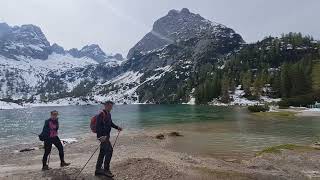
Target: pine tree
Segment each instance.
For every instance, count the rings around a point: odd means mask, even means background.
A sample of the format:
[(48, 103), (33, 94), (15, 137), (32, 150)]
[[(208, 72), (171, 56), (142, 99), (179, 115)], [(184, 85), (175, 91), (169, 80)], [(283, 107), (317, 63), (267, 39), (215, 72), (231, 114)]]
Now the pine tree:
[(320, 90), (320, 60), (315, 61), (313, 62), (312, 73), (312, 88), (314, 92), (319, 92)]
[(290, 97), (291, 81), (289, 75), (289, 65), (286, 63), (284, 63), (281, 67), (281, 84), (280, 82), (281, 88), (281, 95), (283, 98), (287, 98)]
[(281, 80), (280, 73), (275, 73), (273, 77), (272, 78), (271, 83), (272, 91), (273, 91), (271, 95), (273, 96), (271, 97), (277, 98), (275, 97), (280, 97), (281, 95)]
[(222, 92), (221, 97), (221, 102), (225, 103), (229, 103), (231, 101), (229, 93), (230, 86), (229, 85), (230, 81), (228, 77), (226, 76), (228, 75), (224, 75), (222, 81), (221, 94)]
[(253, 95), (256, 97), (254, 98), (259, 98), (261, 95), (263, 86), (263, 84), (264, 86), (262, 77), (259, 73), (259, 76), (258, 74), (254, 80), (253, 87)]
[(252, 77), (252, 75), (251, 71), (246, 71), (248, 72), (243, 73), (242, 79), (241, 80), (243, 89), (246, 95), (250, 96), (251, 94)]

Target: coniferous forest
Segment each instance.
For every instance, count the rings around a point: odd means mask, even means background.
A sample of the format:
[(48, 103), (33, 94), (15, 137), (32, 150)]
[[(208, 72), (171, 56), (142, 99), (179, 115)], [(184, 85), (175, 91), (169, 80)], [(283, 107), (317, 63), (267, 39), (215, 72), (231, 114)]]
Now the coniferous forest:
[(206, 64), (201, 67), (201, 73), (197, 74), (197, 78), (199, 83), (195, 91), (196, 103), (203, 104), (210, 102), (214, 98), (218, 98), (222, 102), (227, 103), (232, 100), (230, 94), (234, 92), (237, 86), (241, 85), (241, 89), (244, 90), (246, 99), (257, 100), (263, 95), (273, 98), (279, 98), (283, 99), (279, 103), (280, 107), (299, 106), (306, 106), (320, 100), (320, 60), (319, 43), (309, 36), (304, 36), (300, 33), (283, 34), (280, 38), (274, 37), (267, 37), (260, 41), (255, 43), (243, 45), (240, 50), (228, 56), (228, 57), (220, 67)]

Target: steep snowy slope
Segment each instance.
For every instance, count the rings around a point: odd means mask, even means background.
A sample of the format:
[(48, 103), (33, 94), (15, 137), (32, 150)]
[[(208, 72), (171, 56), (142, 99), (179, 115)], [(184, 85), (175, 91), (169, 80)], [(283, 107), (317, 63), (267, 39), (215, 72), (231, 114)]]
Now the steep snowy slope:
[(33, 59), (27, 59), (23, 57), (17, 57), (17, 60), (13, 60), (2, 56), (0, 56), (0, 88), (1, 86), (0, 98), (9, 98), (9, 97), (13, 99), (28, 98), (36, 93), (38, 89), (44, 82), (48, 75), (51, 74), (59, 75), (66, 71), (90, 65), (94, 65), (99, 64), (92, 59), (86, 58), (75, 58), (69, 55), (50, 54), (47, 60)]
[(0, 23), (0, 101), (15, 102), (19, 102), (50, 101), (57, 98), (77, 95), (77, 93), (72, 93), (76, 87), (80, 90), (83, 82), (92, 81), (99, 81), (109, 76), (104, 74), (105, 69), (111, 69), (120, 66), (124, 60), (120, 54), (113, 55), (105, 53), (98, 45), (94, 44), (85, 46), (80, 50), (75, 49), (67, 50), (57, 44), (50, 45), (50, 44), (39, 27), (32, 25), (25, 25), (12, 27), (4, 23)]

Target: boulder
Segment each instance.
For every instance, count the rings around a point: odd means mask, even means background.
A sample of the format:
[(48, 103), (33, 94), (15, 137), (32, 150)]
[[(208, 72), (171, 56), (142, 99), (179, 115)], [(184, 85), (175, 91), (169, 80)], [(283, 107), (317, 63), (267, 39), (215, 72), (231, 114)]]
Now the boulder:
[(156, 138), (161, 140), (166, 138), (165, 137), (163, 134), (159, 134), (155, 136), (157, 137)]
[(174, 137), (175, 137), (184, 136), (182, 135), (178, 132), (171, 132), (170, 131), (169, 136)]

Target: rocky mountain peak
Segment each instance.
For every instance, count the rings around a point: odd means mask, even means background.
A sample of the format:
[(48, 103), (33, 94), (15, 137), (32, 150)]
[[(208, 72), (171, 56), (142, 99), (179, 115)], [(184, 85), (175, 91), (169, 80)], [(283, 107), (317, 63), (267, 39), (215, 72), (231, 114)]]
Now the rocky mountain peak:
[(53, 44), (52, 44), (51, 48), (52, 52), (59, 54), (65, 54), (66, 53), (63, 47), (55, 43)]
[(30, 57), (36, 59), (40, 59), (44, 60), (47, 59), (49, 54), (51, 54), (50, 44), (41, 30), (38, 26), (32, 25), (27, 25), (17, 26), (11, 27), (5, 24), (1, 24), (0, 31), (1, 36), (0, 41), (0, 54), (4, 56), (9, 58), (16, 59), (20, 56), (25, 57)]
[(117, 53), (113, 56), (116, 60), (122, 61), (123, 60), (124, 60), (123, 56), (121, 54)]
[(180, 12), (184, 14), (190, 14), (190, 12), (188, 8), (183, 8)]
[(73, 48), (67, 51), (67, 53), (73, 56), (78, 58), (85, 57), (90, 58), (100, 63), (105, 62), (106, 62), (111, 59), (122, 60), (123, 60), (122, 56), (123, 55), (119, 54), (114, 55), (116, 56), (108, 55), (101, 49), (99, 45), (95, 44), (90, 44), (92, 45), (87, 45), (82, 48), (79, 50), (75, 48)]
[(202, 17), (198, 14), (191, 13), (186, 7), (181, 10), (170, 10), (167, 15), (157, 20), (153, 25), (152, 31), (147, 34), (131, 49), (130, 49), (127, 57), (129, 59), (136, 53), (140, 53), (145, 54), (146, 52), (160, 48), (166, 45), (174, 43), (178, 41), (182, 41), (190, 39), (190, 38), (203, 36), (205, 34), (219, 34), (222, 36), (228, 36), (235, 33), (232, 29), (228, 28), (221, 24), (212, 22)]
[(87, 45), (79, 50), (77, 48), (73, 48), (67, 51), (61, 46), (55, 43), (51, 45), (42, 31), (38, 26), (33, 25), (29, 24), (20, 26), (16, 26), (12, 27), (5, 23), (0, 23), (0, 56), (6, 57), (10, 59), (19, 60), (25, 58), (47, 60), (50, 54), (54, 53), (63, 55), (68, 54), (76, 58), (80, 58), (85, 57), (90, 58), (98, 62), (108, 62), (109, 59), (117, 60), (119, 59), (123, 60), (121, 55), (114, 56), (108, 55), (101, 49), (99, 45), (95, 44)]
[(0, 38), (6, 34), (10, 31), (10, 26), (8, 24), (4, 23), (0, 23)]
[(92, 45), (87, 45), (83, 47), (80, 51), (80, 54), (81, 52), (82, 56), (85, 56), (91, 58), (97, 61), (98, 62), (102, 62), (106, 59), (106, 55), (104, 51), (98, 46), (100, 45), (94, 44), (90, 44)]
[(89, 56), (104, 56), (106, 55), (100, 47), (99, 45), (95, 44), (90, 44), (92, 45), (87, 45), (83, 47), (80, 51), (83, 53), (84, 53)]

